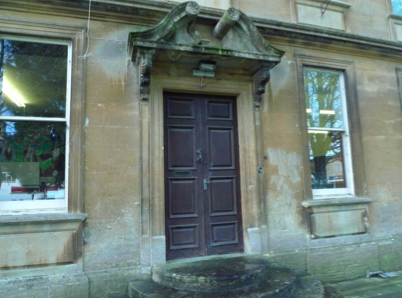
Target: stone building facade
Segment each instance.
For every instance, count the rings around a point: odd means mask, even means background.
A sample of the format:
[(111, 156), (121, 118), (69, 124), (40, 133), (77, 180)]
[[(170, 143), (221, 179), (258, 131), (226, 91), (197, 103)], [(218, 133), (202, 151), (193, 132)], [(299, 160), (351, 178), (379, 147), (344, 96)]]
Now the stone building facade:
[(0, 297), (100, 297), (123, 291), (129, 281), (148, 278), (152, 266), (173, 259), (231, 253), (264, 254), (296, 270), (307, 271), (324, 281), (332, 282), (363, 277), (367, 271), (402, 271), (401, 249), (402, 173), (402, 17), (398, 13), (398, 1), (384, 0), (254, 0), (198, 0), (193, 2), (148, 0), (34, 1), (0, 0), (0, 169), (2, 173), (0, 193)]

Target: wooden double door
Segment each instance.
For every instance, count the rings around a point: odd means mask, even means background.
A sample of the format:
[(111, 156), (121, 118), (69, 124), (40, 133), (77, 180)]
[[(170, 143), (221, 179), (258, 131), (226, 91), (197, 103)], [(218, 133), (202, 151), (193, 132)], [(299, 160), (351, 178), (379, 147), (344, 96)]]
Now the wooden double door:
[(167, 259), (172, 259), (237, 252), (242, 252), (243, 248), (238, 147), (236, 104), (235, 98), (231, 97), (176, 94), (164, 93), (165, 159), (165, 204)]

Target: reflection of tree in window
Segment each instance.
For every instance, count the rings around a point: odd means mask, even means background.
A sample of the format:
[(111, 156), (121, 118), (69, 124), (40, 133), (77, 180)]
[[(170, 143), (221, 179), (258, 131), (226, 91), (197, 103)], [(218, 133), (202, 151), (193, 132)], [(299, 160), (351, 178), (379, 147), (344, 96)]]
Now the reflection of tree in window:
[(64, 117), (66, 104), (67, 46), (42, 43), (37, 43), (2, 39), (0, 49), (0, 78), (3, 86), (6, 84), (17, 91), (26, 102), (19, 106), (15, 103), (2, 87), (0, 100), (0, 115), (4, 115), (48, 117)]
[(345, 187), (344, 178), (338, 180), (337, 185), (329, 185), (328, 180), (327, 169), (329, 164), (337, 161), (341, 163), (343, 169), (343, 146), (342, 142), (344, 129), (344, 125), (342, 107), (342, 96), (340, 82), (340, 73), (313, 69), (304, 69), (304, 77), (307, 119), (307, 124), (309, 132), (309, 137), (310, 153), (312, 164), (312, 172), (314, 176), (313, 184), (313, 188), (341, 187)]

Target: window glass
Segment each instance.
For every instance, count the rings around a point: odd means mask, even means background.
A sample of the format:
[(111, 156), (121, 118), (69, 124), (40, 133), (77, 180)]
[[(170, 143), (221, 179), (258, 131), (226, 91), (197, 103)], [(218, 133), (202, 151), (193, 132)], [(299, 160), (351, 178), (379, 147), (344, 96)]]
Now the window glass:
[(344, 118), (345, 114), (343, 83), (343, 75), (339, 72), (305, 68), (304, 71), (304, 79), (307, 121), (309, 144), (311, 174), (311, 185), (313, 190), (326, 189), (345, 189), (347, 185), (346, 175), (345, 152), (348, 146), (346, 137), (347, 133), (347, 126)]
[(342, 100), (340, 87), (339, 74), (317, 70), (307, 69), (306, 68), (304, 77), (305, 81), (305, 93), (306, 102), (307, 124), (309, 128), (319, 127), (324, 128), (338, 128), (343, 129), (344, 126), (343, 121)]
[(65, 117), (66, 113), (66, 103), (67, 59), (68, 49), (67, 45), (20, 41), (16, 40), (0, 39), (0, 116), (24, 116), (47, 117)]
[(6, 121), (0, 121), (0, 170), (2, 174), (2, 178), (0, 190), (0, 201), (7, 201), (37, 200), (50, 199), (64, 199), (65, 169), (65, 149), (66, 127), (64, 123), (37, 122), (23, 121), (18, 122)]
[(342, 144), (342, 132), (337, 132), (319, 131), (318, 133), (310, 130), (309, 133), (310, 157), (310, 162), (312, 177), (312, 189), (339, 188), (346, 188), (346, 182), (344, 168), (344, 154)]
[[(17, 40), (0, 38), (0, 179), (0, 210), (14, 210), (34, 209), (38, 206), (42, 209), (65, 206), (66, 191), (66, 158), (68, 154), (68, 131), (68, 84), (68, 65), (69, 46), (65, 44), (54, 44), (47, 42)], [(42, 203), (38, 200), (47, 200)]]
[(391, 0), (392, 5), (393, 13), (402, 15), (402, 0)]

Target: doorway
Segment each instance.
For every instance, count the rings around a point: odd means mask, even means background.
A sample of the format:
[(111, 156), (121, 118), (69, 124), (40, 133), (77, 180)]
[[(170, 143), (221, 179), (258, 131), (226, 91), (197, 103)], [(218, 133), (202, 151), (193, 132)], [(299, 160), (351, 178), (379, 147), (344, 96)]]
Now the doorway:
[(241, 206), (238, 141), (236, 98), (223, 96), (164, 93), (164, 119), (165, 195), (166, 259), (173, 259), (239, 252), (243, 252), (243, 244)]

